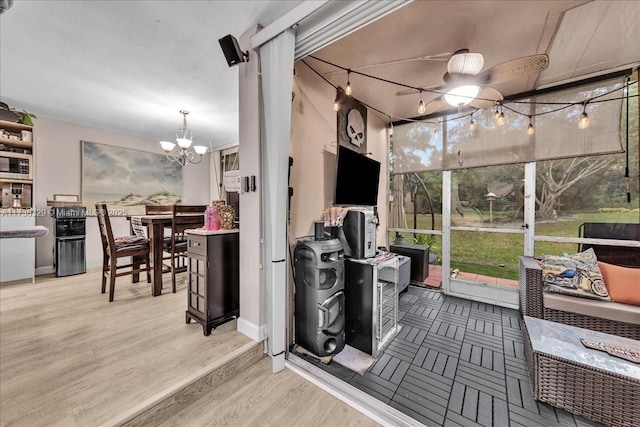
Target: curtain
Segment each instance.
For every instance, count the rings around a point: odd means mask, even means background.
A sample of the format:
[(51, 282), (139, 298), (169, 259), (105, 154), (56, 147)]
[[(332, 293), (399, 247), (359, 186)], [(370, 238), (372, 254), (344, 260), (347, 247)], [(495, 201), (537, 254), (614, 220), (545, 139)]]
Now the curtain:
[(287, 30), (260, 47), (260, 63), (262, 71), (262, 103), (263, 111), (261, 135), (262, 167), (262, 193), (263, 207), (264, 253), (267, 300), (270, 308), (267, 312), (269, 354), (274, 357), (274, 372), (276, 368), (276, 357), (281, 360), (284, 368), (285, 334), (286, 317), (287, 237), (288, 161), (291, 121), (291, 101), (295, 38), (293, 30)]

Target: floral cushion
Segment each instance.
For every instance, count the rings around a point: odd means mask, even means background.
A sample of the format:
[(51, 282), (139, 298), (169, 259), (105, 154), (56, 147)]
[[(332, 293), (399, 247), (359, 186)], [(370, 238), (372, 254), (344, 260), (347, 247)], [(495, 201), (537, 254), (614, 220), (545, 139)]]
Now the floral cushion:
[(596, 258), (595, 252), (591, 248), (583, 252), (570, 255), (565, 253), (561, 256), (551, 255), (543, 255), (541, 259), (541, 266), (542, 270), (544, 291), (553, 292), (574, 296), (607, 301), (611, 301), (604, 283)]
[(114, 239), (116, 248), (116, 250), (141, 248), (148, 247), (149, 243), (148, 239), (133, 235), (135, 236), (128, 236), (118, 237)]

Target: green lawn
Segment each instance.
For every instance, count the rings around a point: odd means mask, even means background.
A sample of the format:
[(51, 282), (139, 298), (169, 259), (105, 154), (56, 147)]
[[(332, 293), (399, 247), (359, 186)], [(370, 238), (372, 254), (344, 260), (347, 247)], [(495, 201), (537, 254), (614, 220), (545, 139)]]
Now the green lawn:
[[(523, 252), (523, 239), (521, 234), (491, 233), (467, 231), (452, 231), (452, 268), (457, 268), (462, 271), (516, 280), (518, 279), (518, 258)], [(605, 222), (638, 223), (638, 213), (628, 212), (591, 212), (562, 216), (554, 221), (548, 221), (536, 223), (536, 235), (551, 236), (578, 237), (578, 231), (581, 224), (585, 222)], [(578, 245), (569, 243), (536, 242), (536, 256), (547, 254), (574, 253), (578, 251)], [(442, 245), (440, 236), (435, 236), (428, 242), (423, 240), (418, 243), (430, 245), (430, 253), (436, 253), (440, 262)], [(431, 229), (431, 215), (418, 215), (418, 228)], [(402, 233), (407, 243), (413, 243), (413, 233)], [(435, 215), (435, 229), (441, 229), (441, 215)], [(407, 215), (408, 224), (413, 225), (413, 215)], [(389, 240), (393, 242), (394, 233), (390, 233)], [(426, 240), (426, 235), (418, 238)]]

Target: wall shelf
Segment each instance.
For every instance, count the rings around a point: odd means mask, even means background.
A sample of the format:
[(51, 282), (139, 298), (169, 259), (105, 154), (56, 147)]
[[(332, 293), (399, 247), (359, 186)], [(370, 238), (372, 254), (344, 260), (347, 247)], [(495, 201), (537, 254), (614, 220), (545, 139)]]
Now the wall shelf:
[(21, 124), (16, 122), (12, 122), (1, 120), (0, 121), (0, 128), (5, 128), (9, 127), (13, 129), (20, 130), (32, 130), (33, 126)]
[(8, 145), (19, 148), (30, 149), (34, 146), (32, 141), (28, 141), (14, 140), (4, 138), (0, 138), (0, 143), (7, 145)]

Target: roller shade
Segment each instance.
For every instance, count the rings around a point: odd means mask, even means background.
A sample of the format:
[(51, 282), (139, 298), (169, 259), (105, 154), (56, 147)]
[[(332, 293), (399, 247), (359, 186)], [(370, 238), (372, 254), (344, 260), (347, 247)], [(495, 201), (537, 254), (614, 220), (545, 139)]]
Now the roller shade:
[[(599, 96), (624, 86), (624, 77), (519, 100), (523, 103), (506, 103), (507, 108), (503, 109), (507, 122), (499, 127), (494, 120), (495, 109), (479, 110), (473, 114), (475, 129), (471, 130), (469, 126), (471, 118), (453, 114), (437, 119), (439, 123), (409, 123), (395, 126), (392, 149), (393, 173), (420, 172), (430, 170), (445, 170), (535, 161), (623, 152), (621, 137), (623, 91), (619, 90), (604, 96)], [(551, 104), (534, 104), (530, 103), (579, 102), (596, 97), (586, 108), (591, 122), (587, 129), (578, 129), (578, 120), (583, 111), (582, 105), (576, 105), (566, 109), (558, 110), (563, 105)], [(532, 115), (532, 122), (535, 127), (535, 135), (528, 135), (526, 131), (529, 123), (528, 115)], [(515, 114), (508, 107), (527, 115)]]

